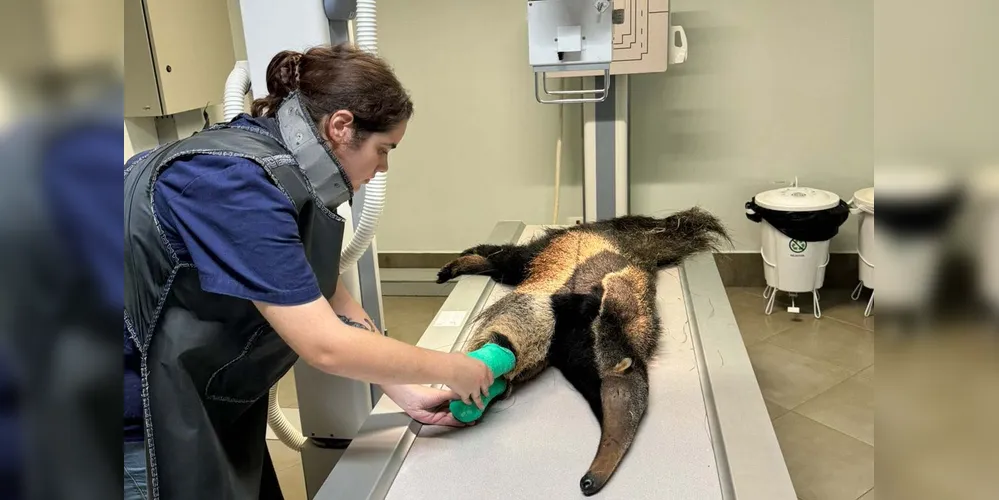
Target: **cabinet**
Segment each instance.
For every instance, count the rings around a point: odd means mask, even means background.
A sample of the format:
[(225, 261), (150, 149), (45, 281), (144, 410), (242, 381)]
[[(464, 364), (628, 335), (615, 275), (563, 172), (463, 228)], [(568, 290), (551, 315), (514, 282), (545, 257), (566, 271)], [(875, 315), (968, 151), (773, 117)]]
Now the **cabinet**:
[(235, 62), (233, 42), (226, 0), (125, 0), (125, 117), (150, 117), (170, 115), (221, 103), (225, 81)]

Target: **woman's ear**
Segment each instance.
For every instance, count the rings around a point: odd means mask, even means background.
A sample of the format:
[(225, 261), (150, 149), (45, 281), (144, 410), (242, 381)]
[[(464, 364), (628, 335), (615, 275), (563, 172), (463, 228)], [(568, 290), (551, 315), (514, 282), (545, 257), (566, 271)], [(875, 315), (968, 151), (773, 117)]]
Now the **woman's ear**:
[(326, 129), (326, 136), (335, 144), (342, 145), (351, 143), (353, 136), (353, 129), (354, 117), (350, 111), (342, 110), (338, 110), (332, 114), (327, 122)]

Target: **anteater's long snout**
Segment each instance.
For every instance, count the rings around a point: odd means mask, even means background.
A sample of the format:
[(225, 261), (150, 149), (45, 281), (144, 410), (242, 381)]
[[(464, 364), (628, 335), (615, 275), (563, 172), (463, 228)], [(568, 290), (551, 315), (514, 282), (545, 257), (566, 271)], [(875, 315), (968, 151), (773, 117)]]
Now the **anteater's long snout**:
[(581, 492), (586, 496), (594, 495), (602, 489), (615, 471), (634, 440), (640, 422), (648, 406), (648, 386), (647, 373), (643, 367), (633, 366), (628, 359), (628, 366), (623, 369), (623, 373), (615, 373), (604, 376), (601, 383), (602, 421), (599, 447), (589, 469), (580, 481)]

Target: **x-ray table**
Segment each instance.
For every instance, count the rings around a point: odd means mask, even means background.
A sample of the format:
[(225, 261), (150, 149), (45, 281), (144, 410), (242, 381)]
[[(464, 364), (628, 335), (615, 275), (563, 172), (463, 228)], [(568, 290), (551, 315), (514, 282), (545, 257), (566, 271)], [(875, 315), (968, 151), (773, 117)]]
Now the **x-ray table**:
[[(694, 257), (681, 267), (662, 270), (657, 279), (657, 302), (663, 321), (661, 352), (650, 370), (650, 405), (631, 449), (604, 489), (593, 498), (706, 500), (721, 499), (792, 500), (796, 497), (753, 371), (712, 256), (707, 254)], [(550, 499), (584, 498), (577, 484), (591, 462), (599, 442), (600, 428), (588, 405), (556, 369), (548, 369), (530, 383), (516, 387), (510, 399), (494, 402), (479, 425), (461, 429), (420, 425), (409, 418), (390, 400), (383, 396), (314, 498), (324, 500), (385, 499), (389, 500)], [(417, 345), (444, 351), (459, 350), (471, 332), (471, 320), (484, 308), (510, 290), (482, 276), (462, 277)], [(525, 242), (544, 228), (503, 221), (496, 226), (488, 243)]]

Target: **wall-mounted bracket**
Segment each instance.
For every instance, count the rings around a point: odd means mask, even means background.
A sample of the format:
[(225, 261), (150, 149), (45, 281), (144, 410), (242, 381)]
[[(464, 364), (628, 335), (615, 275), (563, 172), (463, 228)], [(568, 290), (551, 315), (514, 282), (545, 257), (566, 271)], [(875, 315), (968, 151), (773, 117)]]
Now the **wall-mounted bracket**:
[[(613, 15), (610, 0), (533, 0), (528, 2), (527, 16), (528, 21), (529, 60), (534, 72), (535, 96), (538, 102), (548, 104), (595, 103), (605, 100), (609, 92), (610, 65), (613, 57), (612, 45)], [(564, 71), (597, 71), (604, 75), (604, 88), (548, 91), (546, 73)], [(553, 96), (592, 96), (588, 97), (563, 97), (555, 99), (545, 99), (541, 93), (542, 87), (545, 94)], [(541, 73), (542, 85), (538, 85), (538, 73)]]
[[(603, 84), (602, 88), (585, 89), (579, 90), (548, 90), (546, 72), (545, 67), (535, 68), (534, 77), (534, 87), (536, 100), (540, 103), (545, 104), (561, 104), (594, 103), (603, 102), (608, 96), (610, 89), (610, 66), (606, 64), (603, 68), (585, 67), (586, 70), (603, 70), (603, 79), (602, 77)], [(558, 96), (565, 96), (572, 95), (576, 96), (593, 94), (593, 97), (576, 97), (572, 98), (568, 97), (552, 99), (544, 99), (539, 90), (543, 91), (545, 95)], [(539, 89), (539, 73), (541, 76), (541, 89)], [(558, 71), (559, 67), (554, 69)]]

